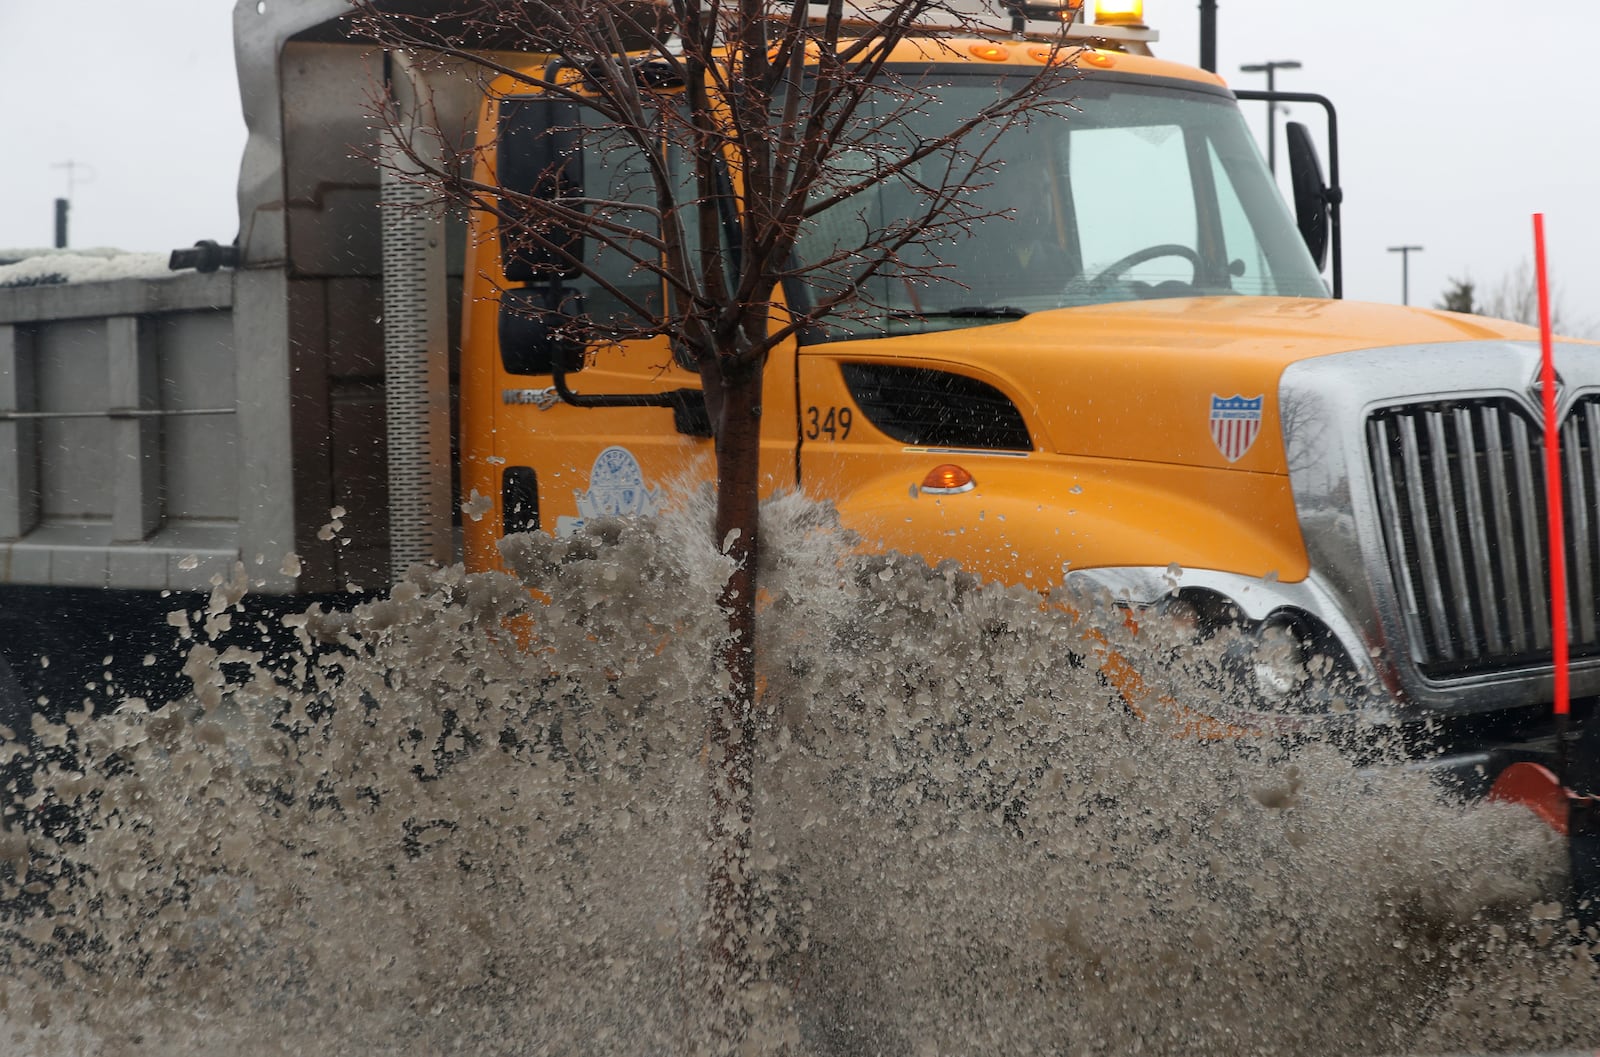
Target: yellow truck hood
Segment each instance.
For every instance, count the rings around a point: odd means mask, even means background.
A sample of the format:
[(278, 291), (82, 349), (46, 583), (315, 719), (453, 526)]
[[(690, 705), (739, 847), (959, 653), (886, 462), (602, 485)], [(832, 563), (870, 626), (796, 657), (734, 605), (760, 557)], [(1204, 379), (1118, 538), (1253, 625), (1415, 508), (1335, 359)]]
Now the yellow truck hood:
[[(1522, 325), (1445, 312), (1330, 300), (1247, 297), (1145, 301), (1038, 312), (1017, 321), (871, 342), (871, 359), (895, 358), (980, 373), (1018, 402), (1039, 448), (1060, 453), (1275, 473), (1285, 473), (1277, 408), (1278, 382), (1284, 368), (1295, 361), (1359, 349), (1490, 340), (1537, 340), (1537, 330)], [(1259, 440), (1232, 461), (1214, 438), (1211, 423), (1213, 397), (1263, 398)], [(855, 349), (834, 345), (816, 351), (853, 360)]]

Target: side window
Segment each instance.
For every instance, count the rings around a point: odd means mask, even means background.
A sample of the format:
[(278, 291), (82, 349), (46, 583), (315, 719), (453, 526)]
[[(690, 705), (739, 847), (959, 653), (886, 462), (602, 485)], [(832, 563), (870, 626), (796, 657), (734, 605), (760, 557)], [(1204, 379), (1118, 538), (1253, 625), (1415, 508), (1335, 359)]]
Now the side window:
[(1217, 154), (1215, 144), (1208, 142), (1207, 151), (1215, 187), (1226, 260), (1234, 271), (1232, 286), (1234, 292), (1245, 294), (1276, 294), (1266, 257), (1228, 172)]
[[(584, 197), (606, 204), (590, 206), (592, 233), (585, 241), (585, 260), (596, 275), (575, 276), (569, 283), (583, 296), (586, 316), (599, 328), (638, 326), (636, 307), (644, 309), (645, 318), (658, 318), (662, 310), (663, 281), (657, 271), (657, 253), (651, 244), (659, 232), (654, 185), (646, 156), (632, 137), (612, 127), (595, 127), (596, 116), (585, 110), (582, 140), (585, 177)], [(595, 235), (605, 231), (604, 239)]]
[[(1093, 278), (1130, 255), (1159, 245), (1174, 244), (1195, 250), (1198, 227), (1182, 128), (1176, 125), (1143, 125), (1069, 130), (1069, 167), (1075, 219), (1085, 277)], [(1162, 255), (1117, 271), (1118, 277), (1154, 282), (1168, 280), (1193, 281), (1194, 266), (1182, 256)]]
[[(582, 318), (600, 330), (638, 326), (639, 320), (660, 315), (662, 282), (655, 270), (655, 251), (651, 243), (657, 229), (653, 187), (643, 151), (626, 133), (598, 123), (595, 115), (571, 102), (547, 97), (504, 100), (500, 110), (499, 178), (503, 187), (589, 215), (589, 220), (564, 225), (539, 209), (524, 209), (517, 198), (503, 196), (500, 235), (504, 273), (510, 282), (533, 284), (524, 300), (533, 300), (536, 292), (551, 305), (560, 304), (564, 315)], [(588, 269), (574, 266), (574, 257), (582, 260)]]
[[(861, 245), (868, 232), (881, 229), (884, 223), (883, 199), (890, 182), (879, 179), (863, 192), (836, 204), (806, 221), (797, 237), (796, 252), (799, 259), (817, 263), (835, 261), (831, 266), (817, 268), (808, 278), (809, 290), (820, 297), (833, 296), (859, 282), (860, 263), (850, 252)], [(827, 176), (820, 186), (822, 193), (832, 192), (834, 188), (870, 179), (880, 165), (879, 157), (865, 150), (838, 151), (827, 160)], [(866, 298), (877, 301), (890, 297), (888, 276), (881, 271), (869, 281), (863, 293)]]
[[(681, 144), (673, 143), (667, 149), (668, 168), (675, 185), (673, 199), (679, 211), (679, 217), (685, 242), (684, 248), (692, 267), (698, 269), (701, 263), (700, 200), (694, 160)], [(730, 282), (736, 282), (740, 263), (738, 250), (733, 240), (737, 238), (738, 226), (733, 210), (732, 187), (724, 170), (717, 175), (719, 186), (712, 191), (721, 198), (712, 204), (718, 211), (718, 244), (722, 258), (722, 267)]]

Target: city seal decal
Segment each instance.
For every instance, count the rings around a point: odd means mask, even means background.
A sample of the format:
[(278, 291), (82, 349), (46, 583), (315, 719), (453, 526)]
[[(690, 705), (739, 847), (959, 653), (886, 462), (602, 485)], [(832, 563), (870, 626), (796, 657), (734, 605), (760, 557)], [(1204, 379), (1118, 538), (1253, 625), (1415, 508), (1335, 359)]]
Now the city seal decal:
[(1231, 463), (1241, 458), (1250, 449), (1260, 432), (1264, 401), (1264, 393), (1251, 399), (1237, 394), (1230, 397), (1223, 397), (1213, 394), (1211, 399), (1210, 428), (1212, 439), (1223, 456)]
[(621, 446), (612, 446), (605, 449), (597, 456), (591, 471), (588, 490), (574, 492), (579, 517), (557, 517), (556, 536), (569, 536), (580, 530), (587, 521), (604, 517), (656, 515), (660, 510), (661, 488), (647, 486), (638, 460), (632, 452)]

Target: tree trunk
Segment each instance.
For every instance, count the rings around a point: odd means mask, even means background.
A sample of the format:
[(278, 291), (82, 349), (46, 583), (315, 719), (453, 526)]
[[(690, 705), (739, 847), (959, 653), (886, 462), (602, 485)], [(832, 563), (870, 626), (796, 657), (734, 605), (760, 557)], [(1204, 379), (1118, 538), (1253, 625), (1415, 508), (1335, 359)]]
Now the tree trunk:
[(753, 890), (748, 870), (753, 812), (753, 766), (755, 750), (755, 598), (757, 583), (760, 429), (762, 373), (758, 365), (726, 374), (716, 370), (704, 372), (713, 412), (717, 466), (716, 540), (735, 564), (720, 598), (728, 623), (729, 636), (720, 659), (727, 681), (723, 695), (711, 703), (706, 726), (710, 812), (708, 834), (711, 854), (707, 894), (713, 1001), (725, 1027), (724, 1042), (736, 1047), (748, 1024), (742, 996), (759, 971), (752, 958)]

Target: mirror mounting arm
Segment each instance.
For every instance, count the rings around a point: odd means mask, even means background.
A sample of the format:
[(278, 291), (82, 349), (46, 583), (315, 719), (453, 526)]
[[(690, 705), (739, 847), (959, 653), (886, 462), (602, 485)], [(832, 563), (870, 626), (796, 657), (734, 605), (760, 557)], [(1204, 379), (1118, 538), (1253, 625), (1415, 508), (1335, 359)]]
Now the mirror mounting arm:
[(1306, 103), (1320, 106), (1326, 114), (1329, 161), (1329, 179), (1321, 197), (1327, 207), (1331, 233), (1332, 292), (1334, 298), (1342, 298), (1342, 264), (1341, 209), (1343, 195), (1340, 180), (1337, 114), (1332, 102), (1326, 97), (1315, 93), (1245, 90), (1235, 90), (1235, 98), (1242, 101), (1263, 101), (1273, 105), (1280, 103)]

